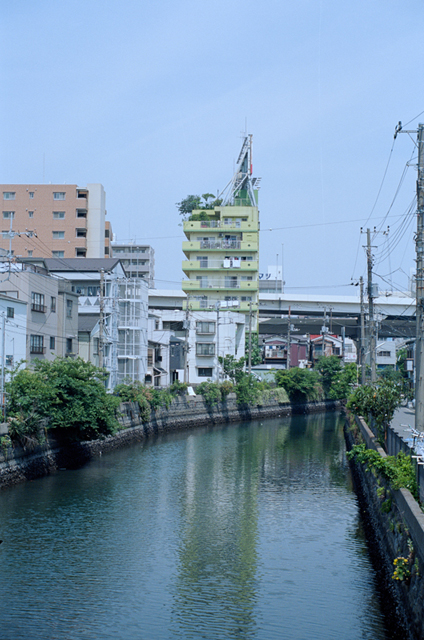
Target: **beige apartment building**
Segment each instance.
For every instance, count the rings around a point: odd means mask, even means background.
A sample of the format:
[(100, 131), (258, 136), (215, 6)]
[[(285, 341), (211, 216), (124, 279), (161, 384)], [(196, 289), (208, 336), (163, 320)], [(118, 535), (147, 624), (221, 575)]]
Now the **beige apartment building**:
[(81, 188), (76, 185), (54, 185), (2, 184), (0, 192), (0, 197), (2, 202), (1, 221), (0, 254), (26, 258), (36, 257), (49, 258), (73, 258), (77, 257), (100, 258), (111, 255), (110, 242), (112, 235), (110, 223), (106, 222), (105, 193), (102, 184), (88, 184), (86, 188)]

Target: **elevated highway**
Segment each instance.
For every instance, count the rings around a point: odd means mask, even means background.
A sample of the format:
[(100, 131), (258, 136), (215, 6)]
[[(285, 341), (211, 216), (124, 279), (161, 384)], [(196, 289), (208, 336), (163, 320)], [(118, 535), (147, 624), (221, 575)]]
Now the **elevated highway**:
[[(324, 323), (324, 314), (326, 318), (326, 325), (330, 333), (340, 334), (344, 326), (346, 335), (356, 340), (360, 337), (360, 296), (317, 295), (277, 293), (260, 293), (259, 300), (259, 325), (261, 334), (287, 334), (288, 316), (290, 309), (291, 321), (299, 335), (306, 333), (319, 334)], [(395, 295), (388, 293), (374, 299), (375, 316), (378, 323), (378, 339), (393, 337), (411, 338), (415, 336), (415, 298), (405, 295)], [(368, 313), (368, 304), (365, 300), (365, 313)]]

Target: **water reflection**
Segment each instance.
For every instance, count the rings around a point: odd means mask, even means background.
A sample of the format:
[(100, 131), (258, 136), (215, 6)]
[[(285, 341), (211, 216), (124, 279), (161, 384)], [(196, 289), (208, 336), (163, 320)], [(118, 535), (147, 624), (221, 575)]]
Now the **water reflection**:
[(0, 571), (2, 640), (34, 639), (83, 640), (90, 638), (133, 640), (210, 639), (267, 640), (278, 639), (350, 640), (390, 638), (385, 632), (374, 578), (358, 519), (358, 510), (345, 458), (341, 419), (335, 414), (303, 416), (199, 430), (161, 437), (96, 460), (80, 470), (62, 473), (0, 493), (0, 532), (5, 542), (0, 548)]

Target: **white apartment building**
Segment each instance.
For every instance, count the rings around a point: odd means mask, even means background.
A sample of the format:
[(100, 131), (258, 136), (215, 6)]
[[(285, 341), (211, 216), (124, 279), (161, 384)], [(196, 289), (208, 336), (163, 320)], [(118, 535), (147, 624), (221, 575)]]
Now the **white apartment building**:
[[(194, 384), (198, 384), (208, 379), (215, 381), (223, 381), (222, 370), (218, 360), (218, 356), (232, 355), (238, 359), (245, 355), (245, 316), (239, 313), (220, 309), (216, 311), (188, 311), (150, 309), (150, 313), (154, 321), (151, 325), (153, 328), (152, 343), (168, 345), (166, 352), (168, 356), (167, 364), (162, 357), (161, 363), (171, 383), (176, 379)], [(170, 345), (171, 337), (180, 338), (184, 343), (184, 348), (187, 353), (184, 367), (184, 357), (180, 358), (181, 368), (172, 370), (169, 363)]]
[(127, 242), (122, 242), (113, 240), (111, 244), (112, 256), (120, 259), (124, 267), (128, 277), (135, 278), (140, 278), (147, 281), (149, 288), (154, 288), (154, 282), (155, 264), (154, 249), (149, 245), (142, 244), (135, 241)]

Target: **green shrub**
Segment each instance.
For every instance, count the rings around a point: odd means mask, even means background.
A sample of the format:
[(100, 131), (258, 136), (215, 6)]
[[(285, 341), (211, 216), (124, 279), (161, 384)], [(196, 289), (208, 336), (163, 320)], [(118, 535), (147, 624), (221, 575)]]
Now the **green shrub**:
[(189, 385), (188, 384), (188, 383), (178, 381), (180, 380), (175, 380), (170, 386), (169, 389), (170, 393), (174, 396), (178, 395), (182, 396), (186, 395), (187, 390)]
[(402, 386), (396, 382), (385, 379), (380, 379), (375, 383), (360, 386), (351, 394), (347, 403), (347, 408), (357, 415), (362, 416), (366, 419), (372, 418), (375, 424), (379, 441), (384, 444), (384, 432), (385, 428), (391, 421), (393, 417), (395, 409), (400, 405), (402, 398)]
[(226, 380), (220, 384), (220, 389), (223, 400), (224, 399), (231, 393), (234, 391), (234, 386), (230, 381)]
[(255, 404), (259, 400), (261, 392), (259, 384), (255, 377), (251, 374), (244, 373), (242, 377), (240, 377), (236, 384), (235, 391), (238, 404), (243, 405), (251, 405)]
[(283, 387), (287, 392), (291, 402), (299, 403), (301, 402), (314, 401), (320, 399), (319, 373), (306, 369), (301, 369), (296, 367), (289, 370), (277, 370), (274, 374), (276, 383), (278, 387)]
[(119, 399), (107, 394), (104, 384), (106, 372), (79, 358), (57, 358), (53, 361), (35, 360), (32, 369), (25, 369), (14, 372), (11, 379), (6, 385), (9, 400), (8, 405), (11, 438), (17, 440), (24, 438), (40, 439), (40, 422), (43, 418), (48, 420), (48, 427), (64, 434), (68, 439), (84, 440), (93, 439), (114, 433), (118, 427), (115, 411), (119, 403)]
[(220, 402), (222, 398), (220, 386), (216, 383), (209, 381), (205, 381), (200, 384), (197, 388), (195, 393), (202, 395), (204, 399), (205, 404), (210, 407), (216, 405)]

